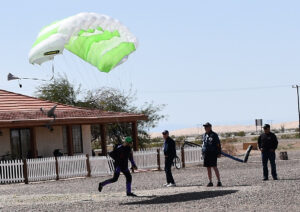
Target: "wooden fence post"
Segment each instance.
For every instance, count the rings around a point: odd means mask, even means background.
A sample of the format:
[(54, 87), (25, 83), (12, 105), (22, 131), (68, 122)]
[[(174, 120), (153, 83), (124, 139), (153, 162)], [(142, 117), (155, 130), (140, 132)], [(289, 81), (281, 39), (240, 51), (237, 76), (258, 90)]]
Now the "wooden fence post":
[[(132, 165), (131, 168), (132, 173), (136, 172), (135, 171)], [(133, 152), (131, 153), (132, 155), (132, 159), (133, 157)]]
[(91, 169), (90, 165), (89, 154), (86, 154), (87, 160), (86, 158), (87, 172), (88, 172), (87, 177), (91, 177)]
[(55, 161), (56, 171), (56, 180), (59, 180), (59, 172), (58, 161), (57, 157), (55, 157)]
[(184, 147), (181, 147), (181, 155), (182, 167), (185, 168), (185, 158)]
[(23, 159), (23, 172), (24, 180), (25, 184), (28, 184), (28, 168), (27, 170), (28, 166), (27, 168), (27, 163), (26, 159)]
[(160, 156), (160, 149), (157, 149), (157, 158), (158, 170), (161, 171), (161, 167)]

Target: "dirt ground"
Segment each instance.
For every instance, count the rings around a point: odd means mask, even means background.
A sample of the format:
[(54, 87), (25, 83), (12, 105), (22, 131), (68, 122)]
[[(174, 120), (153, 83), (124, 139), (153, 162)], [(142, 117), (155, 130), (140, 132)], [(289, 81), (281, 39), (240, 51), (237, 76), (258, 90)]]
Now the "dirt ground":
[[(299, 193), (300, 185), (300, 151), (288, 151), (290, 161), (277, 160), (277, 165), (279, 180), (277, 181), (270, 180), (266, 182), (262, 182), (262, 170), (260, 158), (258, 154), (253, 154), (250, 158), (248, 163), (244, 164), (225, 158), (219, 159), (219, 166), (222, 179), (223, 187), (206, 188), (207, 181), (206, 170), (201, 166), (195, 166), (173, 171), (177, 187), (171, 188), (161, 187), (165, 182), (165, 177), (164, 172), (153, 171), (155, 172), (133, 173), (133, 191), (140, 197), (126, 197), (125, 192), (125, 180), (123, 175), (117, 183), (106, 186), (100, 194), (97, 190), (98, 182), (108, 177), (85, 178), (66, 180), (41, 182), (39, 183), (0, 185), (0, 211), (299, 211), (300, 205), (300, 197)], [(216, 184), (215, 177), (213, 182)]]

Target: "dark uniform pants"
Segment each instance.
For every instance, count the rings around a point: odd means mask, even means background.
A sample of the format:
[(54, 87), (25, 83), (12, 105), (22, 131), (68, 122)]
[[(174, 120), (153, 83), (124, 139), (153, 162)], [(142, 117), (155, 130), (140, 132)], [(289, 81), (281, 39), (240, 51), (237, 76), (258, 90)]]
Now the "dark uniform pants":
[(131, 193), (131, 189), (132, 177), (129, 170), (128, 169), (128, 168), (121, 169), (120, 167), (116, 167), (114, 173), (113, 177), (112, 178), (107, 180), (103, 182), (101, 182), (102, 186), (106, 186), (105, 185), (113, 183), (118, 181), (120, 174), (120, 172), (122, 172), (126, 178), (126, 189), (127, 193)]
[(173, 178), (171, 168), (173, 163), (173, 159), (175, 158), (166, 157), (165, 160), (165, 170), (167, 182), (168, 184), (170, 183), (175, 184), (175, 182)]
[(273, 178), (277, 178), (276, 165), (275, 160), (276, 156), (275, 152), (265, 151), (267, 152), (262, 152), (262, 158), (263, 170), (263, 174), (265, 179), (268, 179), (268, 160), (270, 160), (271, 168), (271, 173)]

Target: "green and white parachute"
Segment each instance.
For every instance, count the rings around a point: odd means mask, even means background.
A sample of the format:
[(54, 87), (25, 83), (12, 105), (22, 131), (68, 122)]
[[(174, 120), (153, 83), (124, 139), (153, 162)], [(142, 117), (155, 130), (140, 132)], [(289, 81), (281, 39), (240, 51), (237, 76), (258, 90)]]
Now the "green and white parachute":
[(129, 55), (137, 49), (137, 39), (127, 28), (118, 21), (108, 16), (95, 13), (80, 13), (76, 15), (51, 24), (51, 25), (44, 27), (40, 32), (29, 54), (29, 62), (32, 64), (41, 64), (46, 61), (53, 60), (56, 55), (63, 53), (64, 49), (68, 50), (99, 69), (100, 71), (107, 72), (127, 60)]

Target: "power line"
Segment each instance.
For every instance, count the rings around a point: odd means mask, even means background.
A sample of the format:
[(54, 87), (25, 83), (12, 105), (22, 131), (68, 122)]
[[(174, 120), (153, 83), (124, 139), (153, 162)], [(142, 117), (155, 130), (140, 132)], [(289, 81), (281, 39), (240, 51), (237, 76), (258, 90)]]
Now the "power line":
[(208, 89), (203, 89), (195, 90), (197, 89), (185, 90), (159, 90), (161, 91), (155, 90), (157, 91), (153, 90), (151, 91), (149, 90), (142, 91), (140, 92), (151, 93), (198, 93), (217, 92), (229, 92), (236, 91), (255, 90), (260, 90), (278, 88), (286, 88), (291, 86), (291, 84), (282, 85), (266, 86), (247, 87), (233, 88), (226, 88)]

